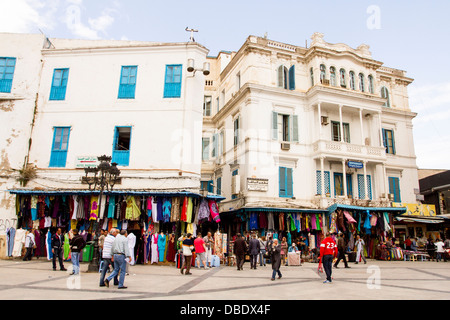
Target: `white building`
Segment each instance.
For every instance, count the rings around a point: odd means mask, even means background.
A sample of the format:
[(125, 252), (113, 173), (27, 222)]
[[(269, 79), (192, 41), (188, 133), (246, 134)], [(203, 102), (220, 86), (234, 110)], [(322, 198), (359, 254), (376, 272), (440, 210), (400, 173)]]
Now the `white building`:
[(390, 207), (390, 201), (416, 203), (414, 188), (418, 188), (417, 170), (412, 131), (412, 119), (417, 115), (409, 109), (407, 87), (413, 80), (403, 71), (386, 67), (380, 62), (373, 59), (368, 46), (362, 45), (355, 49), (343, 44), (326, 44), (321, 33), (315, 33), (309, 48), (285, 44), (251, 35), (237, 52), (220, 52), (217, 57), (208, 57), (212, 72), (206, 79), (204, 110), (202, 186), (227, 198), (221, 204), (221, 212), (234, 211), (241, 208), (259, 208), (263, 207), (284, 208), (325, 209), (336, 203), (369, 207)]

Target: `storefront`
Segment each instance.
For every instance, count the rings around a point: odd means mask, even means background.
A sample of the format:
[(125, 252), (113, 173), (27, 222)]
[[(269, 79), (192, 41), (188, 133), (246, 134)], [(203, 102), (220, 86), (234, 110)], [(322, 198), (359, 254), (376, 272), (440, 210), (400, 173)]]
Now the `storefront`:
[[(217, 203), (224, 199), (219, 196), (203, 196), (199, 194), (187, 192), (160, 192), (118, 191), (104, 192), (101, 197), (99, 192), (91, 191), (49, 191), (11, 190), (10, 193), (16, 195), (17, 228), (8, 228), (7, 235), (8, 257), (20, 257), (23, 253), (22, 247), (25, 239), (26, 232), (34, 232), (36, 241), (35, 257), (45, 257), (50, 260), (52, 256), (50, 248), (51, 235), (60, 227), (68, 243), (67, 232), (72, 229), (78, 229), (80, 233), (88, 243), (94, 239), (96, 232), (113, 228), (127, 231), (133, 241), (129, 241), (135, 263), (140, 264), (168, 262), (174, 262), (180, 235), (190, 233), (194, 235), (200, 232), (204, 235), (209, 231), (213, 234), (219, 234), (220, 238), (216, 242), (223, 241), (219, 232), (220, 220)], [(71, 252), (65, 252), (66, 260)], [(92, 259), (92, 255), (83, 257)], [(218, 254), (223, 249), (218, 247)]]

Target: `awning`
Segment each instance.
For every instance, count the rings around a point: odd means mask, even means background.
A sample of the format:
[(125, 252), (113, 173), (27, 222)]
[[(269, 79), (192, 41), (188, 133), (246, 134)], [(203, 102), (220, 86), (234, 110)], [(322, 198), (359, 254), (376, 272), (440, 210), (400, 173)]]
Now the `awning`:
[(422, 218), (418, 218), (407, 216), (399, 216), (395, 218), (395, 219), (402, 222), (406, 222), (415, 223), (415, 222), (420, 223), (426, 223), (435, 224), (444, 223), (445, 221), (445, 219), (438, 219)]
[(332, 213), (338, 209), (348, 210), (359, 211), (380, 212), (388, 212), (397, 214), (401, 214), (406, 212), (406, 208), (402, 207), (395, 208), (393, 207), (362, 207), (349, 205), (339, 204), (334, 204), (327, 209), (328, 213)]
[(302, 213), (319, 214), (323, 214), (328, 212), (325, 210), (312, 209), (294, 208), (282, 208), (260, 207), (249, 207), (247, 208), (242, 208), (234, 210), (226, 211), (221, 212), (221, 214), (242, 213), (268, 212), (279, 213)]
[[(102, 192), (105, 195), (118, 195), (141, 196), (170, 197), (185, 196), (199, 198), (205, 198), (209, 200), (214, 200), (218, 202), (226, 199), (225, 197), (217, 195), (208, 195), (204, 196), (200, 194), (186, 191), (170, 192), (153, 191), (131, 190), (120, 190), (106, 191), (106, 190)], [(79, 195), (99, 195), (101, 191), (95, 190), (51, 190), (36, 190), (19, 189), (15, 190), (8, 190), (11, 194), (20, 195), (35, 195), (56, 196)]]

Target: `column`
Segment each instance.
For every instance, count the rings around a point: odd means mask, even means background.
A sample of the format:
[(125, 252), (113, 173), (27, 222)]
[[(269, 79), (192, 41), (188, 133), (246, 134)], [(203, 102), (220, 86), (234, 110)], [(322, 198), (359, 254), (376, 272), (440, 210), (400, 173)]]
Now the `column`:
[(342, 111), (343, 105), (339, 105), (339, 109), (340, 123), (340, 142), (344, 142), (344, 137), (343, 122)]
[(362, 115), (363, 111), (361, 107), (359, 110), (360, 122), (361, 138), (362, 142), (361, 140), (361, 145), (365, 145), (364, 134), (363, 120), (363, 116)]
[(322, 198), (326, 197), (325, 190), (325, 185), (324, 168), (324, 157), (320, 157), (321, 175), (321, 192)]
[(379, 121), (379, 129), (380, 143), (380, 147), (384, 147), (383, 138), (382, 127), (381, 112), (378, 113)]
[(318, 110), (319, 126), (319, 140), (323, 139), (322, 138), (322, 123), (321, 108), (321, 104), (319, 101), (318, 106)]
[(343, 159), (342, 162), (343, 179), (343, 183), (344, 193), (345, 198), (348, 198), (347, 190), (347, 186), (346, 169), (346, 159)]
[(387, 176), (386, 165), (383, 163), (382, 167), (383, 171), (384, 187), (385, 199), (389, 199), (389, 187), (388, 180)]

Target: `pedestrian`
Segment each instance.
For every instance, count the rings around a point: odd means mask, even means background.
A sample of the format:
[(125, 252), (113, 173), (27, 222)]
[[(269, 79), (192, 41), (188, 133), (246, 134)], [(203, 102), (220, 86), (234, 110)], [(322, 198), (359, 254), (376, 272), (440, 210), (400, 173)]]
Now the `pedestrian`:
[(350, 268), (348, 265), (348, 263), (345, 254), (345, 250), (346, 248), (344, 236), (341, 231), (340, 233), (339, 231), (338, 237), (338, 241), (337, 245), (338, 249), (338, 260), (335, 262), (334, 267), (337, 268), (340, 261), (343, 260), (345, 268)]
[(415, 238), (411, 238), (411, 251), (417, 252), (418, 251), (417, 248), (417, 243)]
[(113, 254), (114, 264), (114, 269), (112, 273), (104, 280), (106, 286), (109, 287), (109, 282), (120, 274), (119, 278), (118, 289), (128, 289), (124, 284), (125, 279), (127, 264), (127, 258), (129, 263), (131, 260), (131, 256), (128, 243), (127, 234), (127, 230), (121, 230), (120, 233), (116, 236), (112, 245), (111, 253)]
[(446, 252), (444, 248), (444, 242), (438, 238), (436, 242), (435, 241), (436, 253), (436, 262), (438, 262), (443, 259), (445, 263), (447, 261), (446, 254)]
[(86, 243), (82, 236), (78, 234), (78, 229), (73, 229), (69, 234), (69, 241), (71, 253), (71, 258), (73, 266), (73, 270), (72, 274), (76, 275), (79, 274), (80, 270), (80, 266), (79, 262), (80, 258), (80, 254), (83, 249), (86, 245)]
[(211, 232), (209, 232), (208, 231), (207, 236), (206, 235), (203, 239), (205, 243), (206, 247), (206, 257), (207, 265), (210, 267), (212, 267), (212, 250), (214, 243), (214, 239)]
[(61, 271), (65, 271), (68, 270), (64, 268), (63, 260), (63, 256), (64, 250), (63, 251), (64, 241), (64, 237), (62, 236), (62, 232), (61, 228), (58, 228), (56, 232), (51, 238), (51, 244), (53, 257), (52, 261), (53, 265), (53, 269), (55, 272), (57, 268), (56, 265), (56, 259), (58, 259), (60, 268)]
[(429, 257), (430, 255), (430, 260), (432, 260), (434, 259), (434, 255), (436, 248), (433, 241), (431, 237), (429, 237), (426, 243), (426, 247)]
[(256, 270), (257, 268), (257, 266), (256, 268), (258, 256), (260, 253), (260, 242), (257, 238), (256, 234), (253, 234), (251, 239), (249, 243), (249, 250), (251, 265), (251, 269), (255, 269)]
[(320, 247), (320, 251), (319, 264), (322, 263), (324, 269), (326, 274), (326, 279), (323, 283), (332, 283), (332, 265), (333, 259), (337, 257), (338, 250), (335, 241), (331, 237), (330, 231), (326, 233), (326, 238), (321, 242)]
[(272, 275), (271, 281), (274, 281), (275, 279), (276, 274), (278, 274), (278, 279), (282, 279), (282, 275), (280, 271), (281, 263), (281, 244), (278, 243), (278, 239), (273, 239), (273, 241), (271, 247), (270, 256), (271, 254), (272, 270), (273, 270)]
[(194, 246), (198, 264), (198, 268), (201, 268), (201, 262), (203, 265), (205, 270), (208, 269), (206, 257), (206, 245), (201, 234), (202, 233), (198, 233), (197, 237), (194, 241)]
[(106, 230), (102, 229), (100, 232), (100, 235), (98, 239), (99, 255), (100, 259), (102, 259), (102, 253), (104, 245), (104, 241), (108, 233)]
[(186, 275), (191, 275), (190, 271), (192, 259), (192, 252), (194, 249), (194, 242), (192, 239), (192, 234), (188, 233), (182, 243), (183, 255), (184, 259), (182, 267), (180, 271), (182, 275), (184, 273), (184, 269), (186, 269)]
[[(100, 287), (102, 287), (106, 286), (105, 283), (105, 278), (106, 274), (110, 267), (111, 266), (114, 268), (113, 256), (112, 251), (112, 247), (115, 240), (116, 235), (118, 234), (118, 230), (114, 228), (113, 228), (105, 238), (104, 241), (102, 253), (102, 266), (100, 280)], [(118, 276), (117, 274), (115, 278), (114, 276), (114, 285), (119, 285)]]
[(26, 253), (23, 259), (23, 261), (30, 261), (32, 258), (33, 254), (33, 250), (36, 246), (35, 244), (35, 240), (34, 229), (31, 230), (31, 231), (27, 233), (25, 240), (25, 243)]
[(409, 251), (413, 250), (411, 248), (412, 242), (409, 236), (408, 236), (405, 241), (404, 243), (405, 245), (405, 250)]
[(366, 260), (364, 256), (364, 247), (365, 243), (363, 239), (362, 240), (359, 234), (356, 237), (355, 245), (357, 249), (356, 261), (355, 264), (358, 264), (360, 260), (361, 257), (364, 262), (364, 264), (366, 264)]
[(267, 237), (263, 236), (259, 239), (260, 245), (260, 252), (259, 256), (260, 260), (260, 266), (266, 266), (266, 260), (265, 256), (267, 251), (266, 250), (267, 243), (266, 238)]
[(281, 255), (282, 263), (283, 261), (284, 265), (288, 264), (286, 263), (288, 251), (288, 245), (286, 237), (283, 237), (281, 243)]
[(244, 238), (242, 237), (240, 233), (236, 234), (236, 239), (234, 245), (234, 253), (236, 257), (237, 270), (243, 270), (243, 266), (245, 262), (245, 255), (247, 252), (247, 245)]

